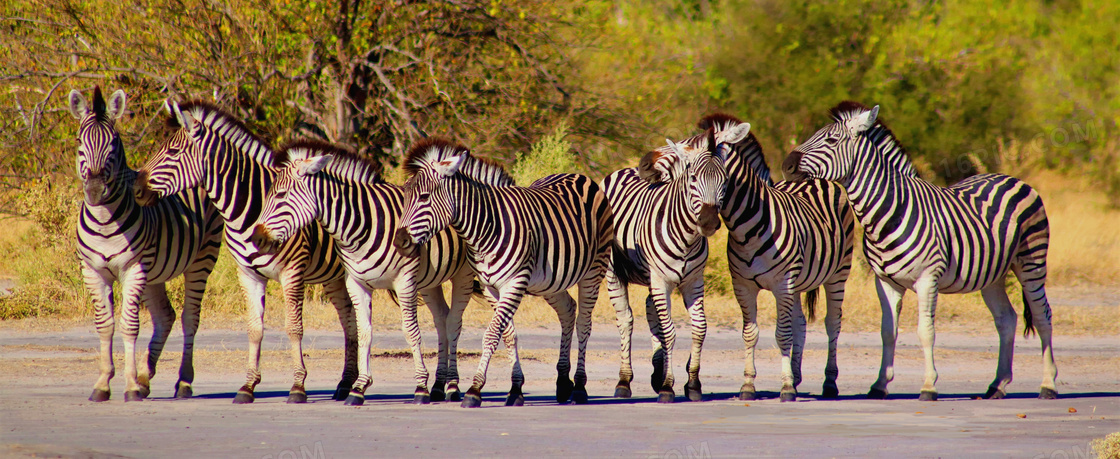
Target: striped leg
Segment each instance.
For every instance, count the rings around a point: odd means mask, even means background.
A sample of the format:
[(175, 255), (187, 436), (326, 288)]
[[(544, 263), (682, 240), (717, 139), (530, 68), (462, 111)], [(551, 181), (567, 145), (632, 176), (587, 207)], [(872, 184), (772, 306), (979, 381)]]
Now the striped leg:
[(139, 369), (139, 373), (137, 379), (140, 398), (146, 398), (150, 393), (150, 380), (156, 373), (156, 368), (161, 354), (175, 322), (175, 313), (167, 296), (165, 284), (148, 284), (143, 293), (144, 302), (148, 309), (153, 325), (153, 335), (149, 343), (148, 353), (145, 366)]
[(281, 286), (286, 304), (286, 329), (290, 343), (290, 354), (293, 366), (293, 383), (287, 403), (305, 403), (307, 399), (305, 387), (305, 382), (307, 373), (302, 351), (303, 323), (302, 313), (305, 296), (305, 285), (303, 281), (303, 275), (305, 268), (305, 263), (297, 262), (289, 262), (281, 274)]
[(354, 312), (357, 342), (357, 370), (358, 374), (344, 404), (348, 406), (356, 406), (364, 404), (364, 393), (371, 383), (370, 356), (370, 349), (372, 338), (371, 309), (371, 292), (365, 284), (352, 276), (346, 275), (346, 288), (349, 293)]
[[(511, 388), (507, 396), (505, 406), (524, 406), (524, 397), (522, 388), (524, 383), (524, 377), (520, 363), (518, 345), (515, 327), (515, 320), (511, 317), (508, 325), (502, 333), (502, 338), (506, 346), (508, 355), (511, 361)], [(492, 309), (496, 310), (496, 306), (498, 302), (498, 294), (497, 290), (490, 288), (484, 288), (484, 294)]]
[(184, 276), (184, 301), (181, 316), (181, 323), (183, 335), (183, 351), (179, 371), (179, 376), (174, 388), (175, 398), (180, 399), (190, 398), (193, 394), (192, 385), (194, 377), (193, 358), (193, 350), (196, 336), (200, 321), (201, 302), (209, 274), (213, 266), (209, 266), (204, 269), (186, 272)]
[(573, 403), (584, 404), (589, 400), (586, 388), (587, 377), (586, 372), (586, 351), (592, 327), (592, 315), (597, 299), (603, 275), (602, 270), (598, 269), (593, 274), (580, 281), (578, 291), (579, 297), (577, 309), (576, 326), (578, 345), (578, 357), (574, 380), (575, 385), (572, 396)]
[(887, 385), (893, 380), (894, 374), (893, 365), (899, 325), (898, 318), (901, 313), (902, 301), (906, 289), (896, 286), (881, 278), (876, 278), (877, 291), (882, 311), (881, 328), (881, 338), (883, 344), (881, 366), (879, 376), (867, 394), (869, 399), (884, 399), (888, 396)]
[(837, 361), (838, 338), (841, 330), (842, 316), (842, 306), (845, 293), (845, 284), (848, 274), (846, 270), (825, 282), (824, 288), (826, 297), (827, 312), (825, 318), (825, 325), (828, 338), (828, 354), (825, 372), (825, 378), (822, 390), (822, 398), (835, 398), (839, 396), (837, 381), (839, 371)]
[(937, 393), (935, 386), (937, 375), (934, 359), (935, 331), (934, 320), (938, 294), (937, 288), (938, 280), (936, 276), (926, 274), (918, 278), (914, 285), (918, 302), (918, 320), (917, 329), (925, 360), (925, 370), (924, 381), (921, 391), (919, 401), (936, 401)]
[(413, 275), (405, 273), (395, 283), (395, 290), (401, 310), (401, 320), (402, 330), (410, 346), (414, 362), (414, 374), (416, 385), (414, 392), (414, 404), (425, 404), (430, 403), (430, 395), (427, 384), (428, 374), (422, 355), (422, 341), (419, 328), (417, 313), (417, 293), (413, 279)]
[(324, 285), (324, 292), (334, 306), (344, 333), (345, 346), (344, 351), (344, 366), (341, 378), (331, 399), (338, 401), (345, 400), (358, 375), (357, 363), (358, 355), (357, 332), (354, 308), (347, 290), (345, 280), (341, 279), (329, 282)]
[(755, 380), (757, 373), (755, 362), (755, 351), (759, 337), (759, 328), (757, 322), (757, 296), (760, 290), (753, 282), (741, 278), (733, 279), (735, 295), (740, 306), (743, 317), (742, 337), (744, 341), (745, 353), (744, 383), (740, 388), (739, 400), (756, 400)]
[(1006, 387), (1012, 380), (1012, 369), (1015, 332), (1017, 321), (1016, 314), (1006, 292), (1002, 277), (992, 284), (984, 288), (981, 292), (984, 300), (992, 314), (999, 337), (1000, 343), (996, 377), (987, 390), (984, 398), (1002, 399), (1006, 394)]
[(89, 398), (90, 401), (101, 402), (109, 400), (111, 392), (109, 382), (115, 375), (115, 371), (113, 359), (113, 337), (115, 328), (114, 307), (114, 299), (112, 287), (113, 279), (84, 264), (82, 264), (82, 271), (85, 284), (93, 300), (95, 325), (99, 335), (100, 344), (99, 363), (99, 377)]
[(247, 320), (249, 344), (247, 379), (245, 384), (238, 391), (233, 401), (236, 404), (252, 403), (255, 399), (254, 394), (255, 386), (261, 382), (260, 363), (261, 347), (264, 331), (263, 325), (265, 290), (267, 280), (247, 271), (250, 268), (243, 268), (239, 270), (239, 278), (246, 296), (247, 304)]
[(124, 349), (125, 374), (126, 384), (125, 401), (137, 401), (142, 400), (139, 384), (137, 380), (137, 357), (135, 347), (139, 329), (139, 311), (146, 282), (146, 277), (143, 266), (137, 263), (123, 272), (120, 280), (122, 302), (120, 320)]
[(619, 379), (614, 396), (618, 398), (629, 398), (633, 395), (630, 386), (633, 379), (633, 374), (631, 345), (633, 326), (633, 313), (629, 303), (628, 286), (619, 279), (612, 269), (608, 269), (605, 273), (610, 300), (616, 312), (616, 322), (620, 338), (620, 366)]
[(442, 287), (438, 286), (434, 288), (423, 290), (420, 294), (432, 315), (437, 334), (438, 351), (437, 364), (434, 381), (431, 388), (430, 401), (444, 401), (446, 396), (444, 389), (446, 383), (449, 358), (449, 345), (447, 329), (448, 316), (450, 309), (443, 295)]
[[(447, 388), (445, 394), (445, 399), (454, 402), (461, 401), (462, 396), (458, 386), (459, 378), (457, 367), (457, 346), (462, 328), (462, 318), (472, 294), (474, 279), (474, 274), (468, 270), (464, 270), (465, 272), (452, 279), (451, 294), (451, 303), (445, 327), (447, 332), (448, 352), (448, 360), (446, 380)], [(433, 401), (437, 393), (433, 392)], [(491, 302), (491, 308), (496, 303)]]
[(672, 358), (672, 352), (675, 341), (675, 329), (671, 316), (671, 302), (670, 294), (674, 288), (659, 279), (651, 279), (650, 296), (647, 306), (647, 318), (650, 322), (651, 331), (655, 328), (659, 331), (653, 335), (655, 340), (653, 364), (656, 370), (651, 378), (655, 384), (660, 378), (660, 384), (655, 385), (659, 395), (658, 403), (673, 403), (675, 396), (673, 389)]
[(1044, 287), (1046, 272), (1045, 266), (1040, 264), (1013, 265), (1014, 271), (1022, 286), (1024, 301), (1024, 309), (1030, 311), (1029, 315), (1024, 312), (1024, 319), (1030, 321), (1038, 335), (1041, 343), (1044, 375), (1040, 390), (1039, 399), (1056, 399), (1058, 395), (1056, 388), (1057, 367), (1054, 361), (1052, 345), (1052, 312), (1047, 300)]
[(804, 342), (805, 319), (801, 309), (800, 298), (798, 294), (787, 289), (773, 291), (777, 307), (777, 325), (775, 331), (775, 337), (782, 355), (782, 386), (779, 399), (784, 402), (796, 400), (797, 392), (796, 387), (800, 377), (801, 352)]
[(481, 407), (481, 391), (486, 381), (486, 372), (491, 358), (505, 329), (510, 323), (515, 312), (523, 297), (530, 273), (529, 271), (524, 270), (517, 273), (515, 277), (509, 280), (503, 289), (499, 291), (494, 313), (484, 336), (484, 345), (478, 368), (472, 384), (463, 398), (462, 407)]
[(544, 298), (555, 310), (561, 325), (560, 350), (557, 366), (556, 399), (557, 403), (565, 403), (569, 401), (572, 395), (574, 385), (569, 375), (571, 368), (570, 356), (572, 337), (574, 329), (576, 312), (576, 303), (566, 291)]
[(697, 275), (695, 280), (689, 281), (679, 287), (686, 308), (690, 315), (690, 326), (692, 341), (691, 350), (687, 365), (688, 380), (684, 386), (685, 395), (692, 401), (702, 401), (702, 387), (699, 377), (701, 358), (701, 353), (706, 334), (707, 326), (704, 308), (704, 280), (702, 275)]

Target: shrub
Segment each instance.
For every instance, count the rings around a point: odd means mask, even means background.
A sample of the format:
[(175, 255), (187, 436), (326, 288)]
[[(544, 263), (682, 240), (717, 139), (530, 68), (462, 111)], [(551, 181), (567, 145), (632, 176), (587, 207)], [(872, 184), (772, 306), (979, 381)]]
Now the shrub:
[(539, 141), (533, 144), (529, 154), (522, 153), (518, 155), (517, 161), (512, 170), (512, 174), (519, 186), (527, 186), (536, 180), (551, 174), (575, 172), (577, 170), (575, 157), (571, 150), (573, 145), (566, 140), (568, 133), (567, 123), (561, 122), (551, 135), (546, 135)]
[(1105, 459), (1120, 459), (1120, 432), (1114, 432), (1103, 438), (1095, 439), (1091, 442), (1091, 446), (1098, 458)]

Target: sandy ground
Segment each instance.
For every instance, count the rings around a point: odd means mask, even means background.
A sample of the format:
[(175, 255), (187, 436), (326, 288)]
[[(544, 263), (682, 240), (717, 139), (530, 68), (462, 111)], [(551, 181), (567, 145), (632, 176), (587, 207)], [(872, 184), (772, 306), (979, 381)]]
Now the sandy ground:
[[(123, 377), (113, 379), (113, 400), (97, 404), (85, 400), (96, 377), (96, 336), (91, 327), (56, 332), (0, 330), (0, 456), (73, 457), (235, 457), (274, 458), (378, 456), (561, 456), (689, 458), (738, 456), (1015, 457), (1088, 457), (1089, 441), (1120, 429), (1120, 338), (1056, 337), (1060, 400), (1036, 400), (1041, 371), (1037, 338), (1017, 339), (1015, 375), (1009, 400), (972, 400), (985, 389), (996, 369), (996, 335), (938, 334), (939, 402), (917, 402), (923, 367), (915, 333), (903, 332), (891, 400), (873, 401), (862, 398), (879, 370), (879, 336), (874, 333), (842, 334), (840, 356), (840, 401), (817, 400), (823, 378), (825, 336), (818, 330), (810, 332), (799, 401), (779, 403), (779, 355), (771, 334), (760, 342), (758, 387), (765, 399), (748, 402), (734, 400), (742, 380), (742, 343), (737, 330), (712, 329), (706, 342), (702, 374), (706, 401), (658, 405), (649, 384), (648, 330), (636, 330), (634, 399), (611, 398), (617, 377), (617, 336), (611, 326), (596, 325), (589, 353), (590, 405), (557, 406), (554, 397), (557, 331), (549, 328), (520, 329), (526, 377), (526, 407), (502, 407), (508, 383), (508, 360), (500, 356), (492, 364), (482, 410), (463, 410), (455, 403), (411, 405), (411, 360), (400, 355), (406, 343), (399, 333), (385, 330), (374, 335), (374, 384), (364, 407), (345, 407), (329, 399), (341, 368), (341, 333), (310, 330), (305, 339), (310, 404), (285, 405), (290, 379), (286, 336), (273, 330), (266, 334), (262, 383), (255, 404), (239, 406), (229, 403), (243, 380), (246, 338), (242, 331), (208, 329), (199, 333), (194, 400), (170, 400), (179, 353), (165, 352), (149, 401), (123, 403)], [(460, 370), (464, 382), (475, 372), (481, 332), (467, 331), (463, 340)], [(675, 358), (678, 393), (684, 374), (687, 345), (679, 341)], [(181, 339), (173, 335), (168, 351), (181, 346)], [(436, 337), (425, 333), (429, 350)], [(434, 358), (428, 358), (429, 371), (434, 371)]]

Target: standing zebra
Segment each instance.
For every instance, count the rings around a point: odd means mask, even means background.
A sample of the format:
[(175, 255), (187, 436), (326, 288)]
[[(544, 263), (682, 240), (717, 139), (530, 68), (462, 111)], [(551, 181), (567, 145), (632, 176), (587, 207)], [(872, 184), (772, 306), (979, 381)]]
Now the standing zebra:
[[(617, 237), (612, 245), (612, 265), (606, 274), (609, 293), (617, 315), (622, 344), (622, 366), (615, 396), (628, 398), (631, 394), (630, 383), (633, 377), (630, 348), (633, 318), (629, 304), (627, 285), (633, 283), (650, 287), (646, 310), (654, 348), (652, 386), (659, 394), (659, 403), (671, 403), (674, 399), (672, 365), (672, 352), (676, 337), (671, 315), (671, 291), (679, 289), (691, 318), (692, 347), (688, 363), (689, 380), (684, 387), (686, 396), (695, 402), (702, 399), (699, 377), (700, 354), (706, 331), (706, 319), (704, 313), (704, 272), (708, 251), (707, 238), (720, 228), (719, 208), (723, 201), (726, 178), (723, 152), (718, 149), (715, 132), (711, 129), (681, 145), (672, 141), (643, 157), (639, 168), (622, 169), (607, 176), (601, 185), (614, 213)], [(729, 134), (735, 143), (747, 135), (751, 126), (744, 124)]]
[[(760, 145), (753, 133), (738, 142), (730, 142), (726, 162), (728, 178), (726, 196), (721, 214), (728, 228), (727, 258), (735, 294), (743, 315), (743, 334), (746, 356), (744, 380), (739, 396), (742, 401), (756, 398), (754, 352), (758, 340), (757, 297), (761, 289), (769, 290), (774, 296), (777, 309), (776, 340), (783, 355), (781, 401), (795, 400), (801, 377), (801, 364), (806, 325), (799, 294), (805, 292), (810, 319), (814, 316), (817, 288), (824, 287), (827, 309), (825, 324), (829, 342), (822, 396), (829, 398), (836, 397), (838, 370), (836, 359), (846, 281), (850, 270), (854, 241), (854, 218), (842, 187), (824, 180), (798, 181), (773, 183)], [(722, 133), (744, 124), (733, 116), (717, 113), (702, 118), (698, 127)]]
[[(410, 176), (405, 185), (405, 207), (398, 232), (406, 234), (395, 238), (398, 248), (406, 249), (410, 244), (423, 244), (450, 225), (465, 243), (471, 266), (496, 303), (495, 311), (485, 334), (483, 351), (476, 376), (462, 403), (463, 407), (479, 407), (489, 361), (525, 293), (543, 296), (557, 312), (562, 326), (556, 400), (562, 403), (571, 397), (577, 403), (586, 403), (585, 352), (591, 326), (591, 316), (607, 261), (614, 232), (610, 208), (598, 185), (588, 177), (576, 174), (560, 174), (544, 177), (528, 187), (495, 187), (488, 184), (487, 177), (508, 175), (500, 166), (474, 158), (465, 147), (446, 141), (429, 141), (413, 146), (403, 164)], [(574, 388), (569, 376), (573, 321), (578, 331), (579, 349)], [(575, 302), (565, 290), (579, 284), (578, 319)]]
[[(355, 305), (358, 335), (358, 378), (346, 401), (346, 405), (361, 405), (364, 401), (364, 392), (370, 383), (369, 356), (371, 341), (371, 292), (375, 289), (391, 289), (401, 307), (403, 329), (412, 349), (416, 373), (415, 403), (459, 399), (457, 361), (457, 344), (462, 324), (462, 315), (471, 297), (474, 275), (467, 263), (462, 240), (450, 229), (439, 232), (428, 245), (398, 249), (393, 243), (401, 213), (404, 194), (400, 187), (383, 181), (380, 175), (381, 165), (348, 151), (322, 142), (301, 141), (282, 149), (274, 160), (279, 173), (265, 200), (262, 213), (251, 240), (264, 250), (284, 241), (316, 219), (335, 240), (347, 272), (347, 288)], [(416, 312), (416, 293), (421, 295), (431, 311), (438, 332), (439, 356), (436, 380), (430, 395), (427, 388), (428, 374), (422, 359), (420, 335)], [(523, 380), (511, 325), (506, 337), (513, 358), (515, 387), (507, 404), (523, 404), (520, 387)], [(443, 298), (442, 282), (452, 281), (451, 307)], [(494, 176), (493, 186), (508, 186), (514, 183), (505, 176)], [(443, 387), (446, 382), (448, 389), (445, 395)]]
[(790, 173), (839, 182), (847, 189), (851, 203), (865, 230), (865, 253), (878, 278), (877, 286), (883, 314), (881, 332), (884, 347), (880, 375), (868, 393), (868, 398), (884, 398), (893, 375), (893, 361), (902, 298), (907, 288), (918, 294), (918, 332), (927, 365), (920, 400), (937, 400), (936, 373), (933, 356), (935, 308), (938, 294), (980, 291), (992, 315), (1001, 340), (996, 377), (985, 394), (985, 398), (1002, 398), (1012, 378), (1012, 360), (1016, 317), (1003, 283), (1008, 269), (1014, 272), (1023, 288), (1025, 335), (1036, 329), (1041, 341), (1044, 372), (1039, 398), (1056, 398), (1055, 380), (1057, 372), (1051, 348), (1051, 312), (1044, 290), (1049, 229), (1043, 203), (1036, 191), (1020, 180), (1000, 174), (976, 175), (947, 188), (933, 185), (898, 167), (910, 165), (899, 142), (877, 143), (871, 134), (879, 130), (894, 138), (888, 129), (877, 121), (878, 105), (871, 109), (854, 102), (843, 102), (831, 110), (835, 122), (821, 129), (790, 153), (783, 167)]
[[(180, 274), (184, 276), (184, 301), (182, 315), (184, 345), (179, 377), (175, 387), (176, 398), (188, 398), (192, 395), (194, 338), (199, 322), (200, 307), (206, 283), (216, 261), (221, 242), (222, 220), (205, 195), (195, 188), (169, 196), (147, 208), (138, 206), (130, 191), (137, 173), (127, 166), (124, 149), (113, 122), (125, 113), (126, 95), (121, 89), (112, 94), (107, 105), (99, 87), (95, 87), (91, 108), (77, 89), (69, 93), (69, 111), (79, 120), (77, 170), (84, 184), (84, 201), (81, 207), (77, 231), (78, 249), (84, 282), (94, 301), (96, 327), (100, 336), (100, 376), (89, 399), (96, 402), (107, 401), (110, 397), (109, 381), (115, 374), (112, 353), (114, 328), (113, 281), (121, 282), (121, 325), (125, 350), (126, 401), (138, 401), (150, 394), (149, 381), (155, 374), (158, 360), (175, 320), (174, 311), (167, 296), (165, 283)], [(154, 327), (146, 367), (137, 373), (135, 347), (139, 327), (139, 311), (141, 300), (147, 306)]]
[(294, 381), (288, 400), (289, 404), (306, 402), (304, 383), (306, 374), (301, 345), (303, 332), (302, 311), (305, 284), (325, 284), (325, 292), (336, 308), (346, 336), (345, 364), (342, 381), (338, 385), (335, 395), (336, 401), (345, 398), (357, 376), (356, 332), (352, 307), (345, 286), (345, 273), (332, 241), (319, 225), (313, 225), (293, 236), (273, 253), (266, 253), (250, 240), (253, 227), (260, 213), (266, 190), (275, 178), (274, 168), (268, 166), (272, 153), (266, 143), (251, 133), (240, 121), (215, 106), (202, 102), (191, 102), (180, 107), (176, 102), (170, 105), (173, 114), (167, 121), (179, 130), (164, 147), (153, 155), (141, 170), (135, 185), (137, 200), (144, 204), (183, 190), (201, 186), (225, 219), (225, 238), (229, 249), (239, 267), (238, 275), (248, 303), (249, 337), (249, 365), (246, 384), (240, 387), (233, 403), (250, 403), (254, 401), (254, 389), (261, 379), (259, 365), (263, 328), (265, 285), (269, 279), (280, 281), (288, 309), (286, 324), (291, 344), (291, 357), (294, 364)]

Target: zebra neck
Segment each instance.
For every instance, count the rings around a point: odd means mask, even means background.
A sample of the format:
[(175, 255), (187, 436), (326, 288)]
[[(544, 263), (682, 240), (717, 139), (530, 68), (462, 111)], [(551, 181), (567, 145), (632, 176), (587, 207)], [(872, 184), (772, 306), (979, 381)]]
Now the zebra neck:
[(260, 215), (266, 190), (270, 187), (275, 177), (275, 171), (253, 160), (229, 142), (223, 139), (212, 144), (204, 158), (204, 187), (209, 197), (225, 220), (227, 231), (243, 235), (247, 238)]
[(457, 176), (449, 182), (450, 191), (457, 210), (449, 225), (460, 235), (469, 250), (473, 253), (493, 253), (497, 245), (502, 242), (497, 233), (497, 220), (502, 210), (498, 203), (499, 198), (497, 190), (493, 187), (462, 178)]
[[(313, 203), (317, 220), (342, 248), (352, 251), (367, 243), (380, 244), (382, 240), (388, 241), (392, 231), (396, 228), (402, 210), (403, 192), (398, 186), (386, 183), (371, 184), (365, 183), (350, 183), (336, 179), (326, 177), (323, 172), (314, 176), (309, 185), (315, 198)], [(370, 236), (377, 233), (377, 237)]]
[(897, 165), (889, 166), (883, 153), (870, 141), (864, 140), (857, 143), (851, 174), (841, 183), (847, 191), (849, 201), (856, 216), (860, 221), (869, 240), (877, 240), (885, 226), (897, 224), (897, 218), (905, 213), (904, 207), (909, 206), (910, 182), (914, 178), (907, 176)]
[(699, 222), (699, 216), (690, 211), (690, 197), (685, 180), (680, 180), (669, 185), (663, 207), (658, 209), (654, 218), (663, 233), (673, 239), (679, 241), (682, 248), (692, 249), (704, 237), (698, 230)]
[(109, 188), (108, 199), (100, 205), (91, 206), (82, 201), (83, 212), (98, 222), (107, 223), (130, 220), (129, 216), (143, 212), (143, 208), (136, 203), (132, 189), (132, 185), (135, 180), (136, 172), (122, 165), (122, 169), (117, 172), (107, 185)]
[(721, 215), (731, 231), (748, 220), (758, 215), (766, 209), (766, 203), (769, 198), (771, 183), (764, 181), (752, 171), (745, 168), (741, 168), (735, 171), (728, 170), (729, 177), (723, 205), (721, 209)]

